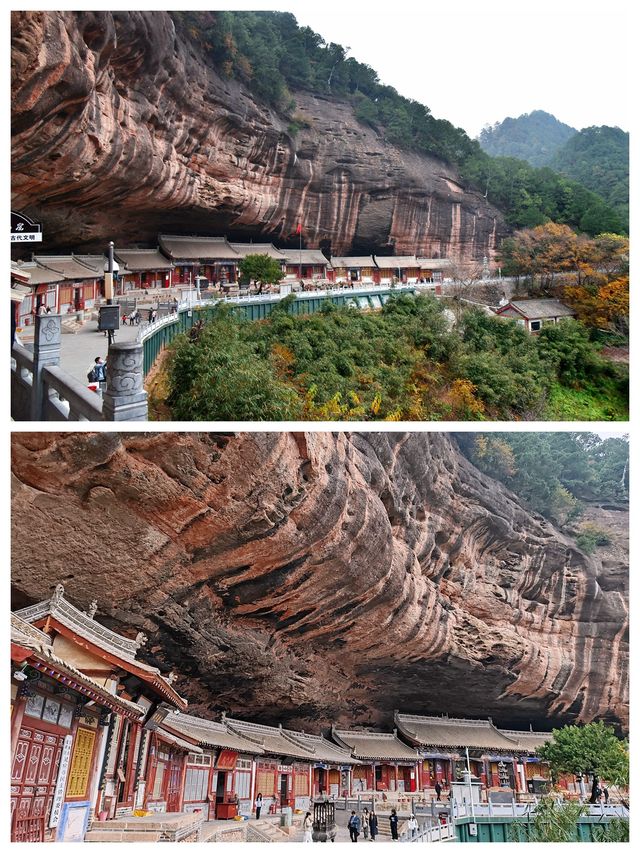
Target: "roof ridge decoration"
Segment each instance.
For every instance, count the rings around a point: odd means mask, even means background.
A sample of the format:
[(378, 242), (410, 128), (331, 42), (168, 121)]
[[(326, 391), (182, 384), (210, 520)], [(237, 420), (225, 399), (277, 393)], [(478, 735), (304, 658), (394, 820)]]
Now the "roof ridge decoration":
[(91, 604), (89, 610), (93, 615), (83, 612), (70, 603), (64, 596), (64, 584), (58, 584), (50, 598), (15, 612), (17, 616), (27, 622), (31, 623), (49, 615), (58, 619), (70, 629), (75, 630), (87, 639), (100, 645), (120, 656), (124, 656), (138, 663), (142, 663), (135, 660), (138, 650), (146, 641), (145, 635), (140, 632), (134, 641), (122, 636), (95, 621), (94, 617), (97, 610), (97, 602)]

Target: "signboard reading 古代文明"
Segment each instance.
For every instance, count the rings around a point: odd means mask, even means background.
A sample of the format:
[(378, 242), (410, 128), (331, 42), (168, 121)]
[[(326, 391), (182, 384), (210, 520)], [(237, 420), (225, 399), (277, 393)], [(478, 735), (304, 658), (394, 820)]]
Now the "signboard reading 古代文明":
[(32, 221), (28, 216), (11, 210), (11, 242), (41, 242), (43, 237), (41, 224)]

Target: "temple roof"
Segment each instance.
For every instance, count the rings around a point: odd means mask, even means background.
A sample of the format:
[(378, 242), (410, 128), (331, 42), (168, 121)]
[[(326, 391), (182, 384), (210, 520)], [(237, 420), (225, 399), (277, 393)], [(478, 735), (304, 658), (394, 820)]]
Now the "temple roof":
[(172, 235), (159, 235), (160, 248), (174, 260), (182, 259), (191, 260), (225, 260), (238, 261), (241, 257), (233, 248), (225, 237), (207, 237)]
[[(104, 256), (82, 256), (70, 255), (64, 256), (42, 255), (34, 255), (34, 260), (39, 267), (62, 275), (64, 280), (79, 280), (100, 278), (104, 277)], [(35, 281), (32, 274), (32, 283)], [(62, 280), (58, 278), (56, 281)]]
[(163, 727), (173, 730), (197, 741), (202, 745), (213, 747), (230, 749), (245, 753), (261, 754), (265, 751), (256, 743), (233, 732), (223, 723), (203, 719), (182, 713), (169, 715), (163, 722)]
[(275, 259), (283, 261), (285, 258), (285, 254), (271, 243), (241, 243), (231, 242), (230, 244), (235, 251), (243, 258), (249, 255), (254, 254), (267, 255)]
[(287, 264), (292, 265), (301, 263), (305, 265), (324, 265), (331, 266), (330, 262), (319, 249), (294, 249), (288, 248), (280, 250), (285, 259)]
[(518, 746), (516, 741), (499, 731), (490, 720), (459, 719), (439, 716), (433, 717), (403, 714), (395, 712), (394, 720), (400, 732), (408, 739), (418, 744), (422, 747), (487, 749), (513, 752)]
[(535, 753), (537, 748), (548, 742), (553, 738), (553, 734), (549, 732), (523, 731), (499, 729), (502, 734), (516, 741), (520, 750), (525, 751), (531, 754)]
[(123, 263), (125, 269), (121, 269), (121, 273), (163, 269), (169, 270), (175, 268), (170, 260), (157, 249), (118, 249), (115, 254), (119, 261)]
[[(77, 692), (83, 693), (82, 686), (97, 695), (97, 701), (102, 703), (111, 710), (126, 712), (128, 716), (142, 717), (145, 712), (143, 708), (135, 703), (117, 696), (109, 692), (104, 685), (100, 684), (76, 668), (59, 657), (54, 653), (50, 637), (12, 612), (11, 617), (11, 643), (21, 648), (31, 652), (31, 659), (45, 665), (43, 672), (53, 674), (54, 671), (73, 680), (78, 686)], [(70, 686), (71, 691), (77, 689)]]
[(433, 258), (417, 257), (418, 266), (422, 269), (429, 269), (434, 270), (445, 269), (451, 266), (451, 260), (444, 258)]
[(415, 267), (419, 266), (417, 258), (414, 256), (375, 256), (376, 265), (381, 269), (394, 269)]
[(337, 257), (332, 256), (331, 261), (333, 268), (374, 268), (376, 265), (372, 256), (355, 256), (351, 257), (347, 256)]
[(336, 764), (358, 764), (357, 760), (353, 758), (349, 750), (340, 747), (325, 738), (321, 735), (315, 735), (289, 730), (284, 730), (289, 737), (298, 742), (306, 748), (313, 750), (313, 757), (314, 761)]
[(262, 747), (264, 752), (275, 756), (280, 755), (312, 761), (316, 760), (314, 756), (313, 748), (297, 740), (288, 732), (280, 727), (274, 727), (251, 723), (229, 718), (225, 718), (226, 723), (231, 731)]
[(399, 760), (406, 761), (417, 760), (418, 756), (416, 750), (399, 740), (395, 733), (389, 733), (354, 730), (345, 730), (332, 728), (332, 735), (337, 743), (345, 746), (350, 749), (354, 757), (364, 760), (371, 760), (390, 761)]
[(74, 634), (87, 641), (117, 659), (122, 668), (137, 675), (159, 691), (164, 697), (180, 707), (186, 707), (186, 701), (179, 696), (173, 688), (169, 679), (165, 678), (158, 669), (136, 659), (136, 654), (147, 639), (141, 633), (133, 640), (122, 636), (99, 623), (94, 619), (95, 609), (89, 613), (81, 611), (64, 598), (64, 588), (62, 584), (58, 584), (50, 598), (26, 608), (16, 611), (16, 615), (27, 622), (34, 623), (51, 617)]

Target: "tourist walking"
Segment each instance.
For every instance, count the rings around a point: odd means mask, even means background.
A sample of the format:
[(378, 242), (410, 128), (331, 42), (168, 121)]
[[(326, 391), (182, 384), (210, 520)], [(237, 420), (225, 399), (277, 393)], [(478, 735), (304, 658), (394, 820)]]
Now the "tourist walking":
[(439, 780), (437, 780), (434, 787), (435, 787), (436, 799), (437, 801), (441, 801), (442, 786)]
[(372, 811), (369, 816), (369, 827), (371, 839), (369, 839), (373, 842), (375, 842), (378, 831), (378, 821), (376, 813)]
[(361, 826), (361, 822), (360, 818), (355, 811), (352, 811), (348, 822), (348, 826), (350, 837), (352, 842), (357, 842), (360, 831)]
[(313, 821), (310, 812), (307, 812), (304, 819), (303, 824), (303, 842), (310, 843), (314, 840), (312, 839)]
[(415, 814), (412, 813), (408, 822), (408, 828), (410, 832), (410, 838), (414, 838), (418, 830), (418, 823)]
[(261, 793), (258, 793), (255, 802), (256, 820), (260, 819), (260, 815), (263, 802), (263, 798)]
[(391, 814), (389, 818), (391, 834), (392, 840), (398, 840), (398, 818), (397, 814), (396, 809), (392, 809)]
[(362, 831), (364, 840), (368, 840), (369, 834), (369, 813), (367, 808), (364, 807), (362, 817)]

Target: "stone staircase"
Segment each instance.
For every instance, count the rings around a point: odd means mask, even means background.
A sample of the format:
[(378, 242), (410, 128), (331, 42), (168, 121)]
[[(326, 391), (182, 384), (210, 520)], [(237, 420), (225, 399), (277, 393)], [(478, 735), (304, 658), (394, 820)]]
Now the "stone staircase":
[[(391, 832), (389, 820), (389, 814), (382, 814), (378, 813), (378, 837), (380, 841), (391, 841)], [(401, 837), (409, 820), (399, 818), (398, 823), (398, 835)]]
[(61, 321), (61, 327), (62, 333), (75, 334), (83, 328), (83, 324), (77, 321), (76, 319), (69, 318)]
[[(289, 832), (278, 825), (273, 821), (261, 820), (249, 822), (247, 826), (247, 842), (264, 840), (263, 841), (269, 843), (288, 842), (290, 838)], [(258, 834), (264, 838), (260, 839), (256, 837), (252, 838), (249, 836)]]

